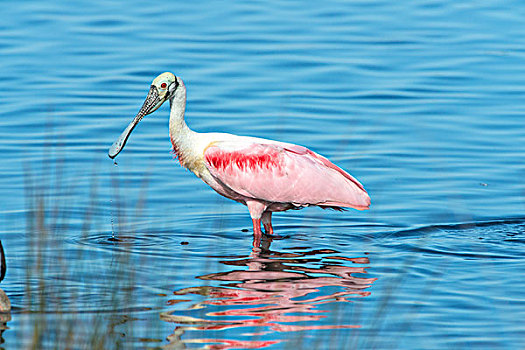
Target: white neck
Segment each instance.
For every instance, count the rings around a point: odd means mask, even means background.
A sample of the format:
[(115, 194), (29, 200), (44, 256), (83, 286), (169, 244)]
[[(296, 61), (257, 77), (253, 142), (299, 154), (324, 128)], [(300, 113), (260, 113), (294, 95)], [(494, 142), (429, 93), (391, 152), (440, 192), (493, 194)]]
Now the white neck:
[(183, 82), (178, 77), (179, 85), (173, 96), (169, 99), (170, 105), (170, 114), (169, 127), (170, 135), (172, 142), (178, 140), (176, 139), (189, 131), (189, 129), (184, 120), (185, 109), (186, 105), (186, 88)]
[(180, 78), (178, 78), (179, 85), (174, 94), (170, 99), (170, 112), (169, 127), (170, 137), (174, 151), (179, 159), (179, 160), (183, 166), (187, 167), (189, 166), (188, 161), (191, 161), (193, 154), (193, 148), (194, 138), (196, 135), (186, 124), (184, 118), (186, 103), (186, 87)]

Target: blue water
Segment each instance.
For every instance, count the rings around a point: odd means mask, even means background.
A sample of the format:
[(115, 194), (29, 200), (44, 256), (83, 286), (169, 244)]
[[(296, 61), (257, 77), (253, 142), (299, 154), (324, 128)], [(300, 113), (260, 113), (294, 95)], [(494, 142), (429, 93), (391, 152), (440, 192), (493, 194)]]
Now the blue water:
[[(36, 348), (204, 348), (429, 349), (460, 348), (515, 349), (525, 347), (525, 167), (525, 26), (523, 1), (425, 1), (233, 2), (212, 2), (18, 1), (6, 0), (0, 12), (0, 196), (0, 236), (7, 258), (7, 275), (0, 285), (10, 298), (14, 310), (2, 336), (4, 348), (18, 349), (37, 344)], [(180, 166), (170, 152), (167, 105), (141, 122), (115, 164), (106, 156), (109, 147), (139, 109), (154, 77), (167, 70), (183, 78), (188, 89), (187, 123), (199, 132), (217, 131), (275, 139), (305, 145), (352, 173), (362, 182), (372, 198), (372, 210), (339, 212), (308, 209), (274, 215), (275, 239), (266, 237), (260, 250), (252, 252), (251, 221), (245, 207), (221, 197)]]

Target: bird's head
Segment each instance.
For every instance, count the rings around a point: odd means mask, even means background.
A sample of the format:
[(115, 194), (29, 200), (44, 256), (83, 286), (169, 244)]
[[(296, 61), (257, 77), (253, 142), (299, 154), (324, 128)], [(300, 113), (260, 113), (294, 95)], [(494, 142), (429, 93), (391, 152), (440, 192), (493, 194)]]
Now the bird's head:
[(135, 127), (143, 117), (154, 112), (165, 102), (174, 96), (177, 92), (177, 88), (181, 85), (183, 85), (182, 80), (170, 72), (165, 72), (156, 77), (151, 84), (150, 89), (140, 110), (132, 121), (110, 148), (108, 155), (112, 159), (116, 157), (124, 147), (129, 136)]
[(149, 114), (153, 112), (157, 109), (166, 101), (172, 97), (175, 93), (180, 84), (180, 79), (170, 72), (166, 72), (161, 74), (153, 80), (148, 95), (144, 104), (142, 108), (145, 106), (149, 99), (151, 99), (151, 106), (149, 110), (145, 111), (145, 115)]

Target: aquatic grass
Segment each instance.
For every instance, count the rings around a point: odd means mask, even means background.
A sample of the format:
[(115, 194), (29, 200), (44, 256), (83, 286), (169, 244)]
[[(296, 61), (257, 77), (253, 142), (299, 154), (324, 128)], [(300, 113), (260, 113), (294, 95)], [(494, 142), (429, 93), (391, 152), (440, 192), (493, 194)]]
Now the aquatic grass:
[[(28, 238), (27, 257), (25, 269), (25, 286), (22, 306), (18, 311), (21, 322), (21, 328), (14, 331), (24, 336), (24, 348), (31, 349), (123, 349), (132, 348), (137, 345), (127, 339), (133, 339), (134, 332), (128, 304), (134, 297), (135, 273), (130, 252), (133, 244), (133, 239), (122, 240), (118, 239), (125, 215), (125, 210), (117, 199), (116, 204), (118, 225), (113, 227), (113, 237), (108, 235), (108, 241), (112, 241), (116, 248), (111, 265), (98, 276), (103, 280), (104, 290), (102, 295), (85, 295), (86, 284), (85, 277), (78, 274), (78, 264), (87, 264), (89, 260), (88, 250), (68, 243), (68, 233), (80, 231), (81, 239), (87, 239), (90, 232), (96, 231), (94, 216), (98, 210), (97, 205), (98, 199), (96, 170), (92, 174), (88, 203), (84, 207), (80, 225), (71, 222), (71, 209), (74, 205), (69, 200), (73, 188), (62, 188), (62, 171), (54, 171), (55, 178), (47, 184), (38, 181), (30, 166), (26, 163), (25, 172), (26, 233)], [(89, 309), (81, 308), (87, 297), (94, 301)], [(138, 206), (134, 213), (139, 216), (141, 211)], [(27, 337), (27, 331), (31, 329), (31, 336)], [(75, 287), (79, 282), (84, 288)], [(100, 305), (97, 305), (97, 298), (101, 298)], [(116, 193), (119, 187), (113, 186)], [(121, 331), (114, 330), (118, 326)], [(122, 335), (126, 334), (126, 340)]]

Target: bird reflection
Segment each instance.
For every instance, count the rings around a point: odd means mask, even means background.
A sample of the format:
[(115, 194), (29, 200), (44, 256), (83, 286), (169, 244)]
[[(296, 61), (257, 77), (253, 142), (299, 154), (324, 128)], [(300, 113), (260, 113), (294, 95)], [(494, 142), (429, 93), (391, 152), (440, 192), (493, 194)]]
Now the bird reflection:
[[(359, 328), (358, 324), (346, 324), (343, 317), (335, 324), (327, 324), (327, 319), (338, 319), (330, 316), (330, 311), (337, 308), (327, 308), (328, 304), (338, 302), (351, 302), (353, 298), (370, 296), (368, 289), (377, 278), (364, 278), (360, 274), (365, 274), (370, 260), (366, 257), (346, 257), (331, 249), (322, 249), (312, 250), (307, 247), (296, 247), (287, 252), (270, 251), (271, 238), (265, 236), (260, 248), (254, 248), (250, 256), (223, 257), (221, 263), (233, 268), (229, 271), (208, 274), (196, 277), (207, 282), (205, 286), (196, 286), (174, 291), (175, 296), (204, 295), (205, 300), (194, 304), (184, 311), (179, 310), (163, 313), (160, 317), (165, 321), (178, 324), (174, 331), (167, 339), (171, 342), (165, 348), (177, 347), (186, 343), (198, 343), (213, 344), (213, 349), (250, 348), (263, 348), (282, 341), (274, 338), (267, 341), (265, 335), (277, 332), (290, 332), (294, 331)], [(223, 338), (217, 338), (215, 331), (226, 331), (230, 329), (237, 329), (235, 339), (226, 339), (233, 333), (225, 332)], [(206, 338), (186, 339), (197, 333), (183, 335), (187, 331), (195, 331)], [(189, 301), (185, 299), (174, 298), (167, 302), (171, 305)], [(195, 312), (199, 317), (187, 316)]]

